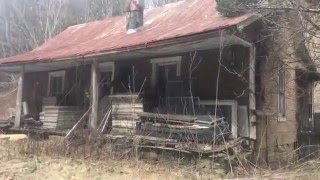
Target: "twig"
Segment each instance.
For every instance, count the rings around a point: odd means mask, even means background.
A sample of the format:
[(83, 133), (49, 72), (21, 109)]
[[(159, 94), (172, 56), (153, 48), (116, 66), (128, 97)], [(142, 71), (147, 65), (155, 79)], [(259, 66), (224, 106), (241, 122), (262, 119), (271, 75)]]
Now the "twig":
[[(222, 35), (223, 31), (220, 31), (220, 48), (219, 61), (219, 65), (217, 74), (216, 89), (216, 99), (215, 112), (214, 116), (216, 120), (217, 119), (217, 115), (218, 101), (219, 84), (220, 77), (221, 65), (220, 65), (222, 60), (222, 56), (223, 44)], [(216, 133), (214, 133), (213, 146), (213, 150), (216, 142)], [(216, 132), (216, 124), (214, 124), (214, 132)], [(214, 153), (213, 154), (213, 163), (215, 158)]]
[(111, 106), (108, 111), (105, 118), (104, 119), (104, 123), (101, 129), (97, 130), (100, 131), (98, 132), (102, 134), (104, 132), (107, 125), (109, 121), (111, 112), (112, 112), (112, 106)]

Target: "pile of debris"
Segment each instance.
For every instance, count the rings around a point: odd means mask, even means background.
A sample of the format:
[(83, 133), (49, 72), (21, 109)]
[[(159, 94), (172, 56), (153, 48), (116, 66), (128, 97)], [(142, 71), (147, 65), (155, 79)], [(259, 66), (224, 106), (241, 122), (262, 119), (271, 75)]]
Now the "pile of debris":
[(186, 153), (194, 153), (209, 154), (217, 151), (221, 151), (227, 148), (226, 143), (230, 143), (230, 147), (238, 143), (238, 140), (230, 141), (230, 137), (229, 124), (222, 118), (215, 118), (208, 116), (199, 116), (177, 115), (146, 113), (138, 113), (140, 120), (137, 126), (136, 133), (138, 138), (137, 146), (143, 148), (167, 150), (168, 151), (176, 151)]
[(137, 134), (170, 139), (175, 139), (184, 142), (188, 142), (205, 143), (212, 144), (214, 140), (214, 142), (218, 143), (225, 140), (229, 139), (230, 134), (229, 127), (228, 123), (222, 118), (215, 118), (208, 116), (200, 116), (178, 115), (159, 114), (151, 113), (138, 113), (140, 120), (138, 124), (137, 130)]

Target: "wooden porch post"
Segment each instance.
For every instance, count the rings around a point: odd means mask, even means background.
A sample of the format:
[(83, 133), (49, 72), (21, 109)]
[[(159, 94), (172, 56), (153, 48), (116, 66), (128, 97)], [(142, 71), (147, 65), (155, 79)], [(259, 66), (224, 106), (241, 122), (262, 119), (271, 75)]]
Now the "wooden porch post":
[(90, 122), (89, 127), (90, 125), (90, 129), (94, 132), (97, 130), (98, 126), (98, 111), (99, 91), (98, 74), (99, 76), (98, 62), (96, 61), (94, 61), (91, 68), (91, 92), (92, 106)]
[(256, 60), (256, 50), (254, 45), (250, 46), (250, 63), (249, 82), (249, 116), (250, 122), (249, 120), (250, 126), (250, 138), (252, 139), (256, 139), (256, 127), (254, 124), (256, 121), (256, 117), (255, 113), (256, 107), (255, 88), (256, 84), (255, 83), (255, 76), (256, 68), (255, 70)]
[(24, 67), (22, 66), (19, 73), (18, 78), (18, 86), (17, 91), (16, 108), (15, 116), (14, 127), (19, 129), (20, 125), (22, 110), (22, 101), (23, 91), (24, 75)]

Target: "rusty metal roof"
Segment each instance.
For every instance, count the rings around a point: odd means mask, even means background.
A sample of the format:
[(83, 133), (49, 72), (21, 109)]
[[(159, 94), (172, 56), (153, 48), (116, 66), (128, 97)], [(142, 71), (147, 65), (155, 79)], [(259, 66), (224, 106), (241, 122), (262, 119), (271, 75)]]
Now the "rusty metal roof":
[(233, 26), (249, 18), (250, 14), (232, 18), (223, 17), (216, 11), (216, 4), (214, 0), (184, 0), (157, 8), (145, 10), (145, 19), (144, 26), (140, 31), (131, 34), (127, 34), (126, 27), (126, 17), (122, 16), (114, 17), (103, 20), (72, 26), (67, 29), (41, 46), (27, 53), (7, 58), (0, 60), (0, 65), (12, 64), (26, 62), (48, 62), (62, 60), (70, 60), (82, 57), (91, 56), (103, 53), (114, 53), (123, 51), (127, 51), (139, 48), (147, 48), (151, 44), (173, 39), (226, 28)]

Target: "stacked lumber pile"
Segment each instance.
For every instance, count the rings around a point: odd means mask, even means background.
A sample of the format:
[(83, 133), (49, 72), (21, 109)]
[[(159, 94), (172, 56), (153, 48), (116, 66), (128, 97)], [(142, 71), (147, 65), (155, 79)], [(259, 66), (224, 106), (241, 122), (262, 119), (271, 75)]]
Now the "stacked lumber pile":
[(221, 142), (226, 139), (230, 136), (229, 126), (227, 122), (222, 118), (218, 118), (214, 119), (209, 116), (199, 116), (177, 115), (162, 114), (148, 113), (139, 113), (140, 120), (137, 129), (137, 133), (142, 135), (149, 136), (165, 138), (170, 139), (175, 139), (180, 141), (189, 142), (195, 142), (208, 143), (212, 144), (213, 140), (217, 143)]
[(137, 94), (133, 94), (135, 95), (117, 95), (109, 96), (110, 99), (111, 97), (112, 105), (112, 131), (121, 133), (132, 132), (135, 128), (139, 118), (138, 113), (142, 113), (143, 111), (143, 105), (142, 101)]
[(44, 106), (43, 108), (43, 112), (40, 113), (40, 119), (43, 123), (43, 124), (42, 128), (49, 129), (60, 130), (71, 129), (83, 115), (83, 111), (79, 107), (67, 106)]

